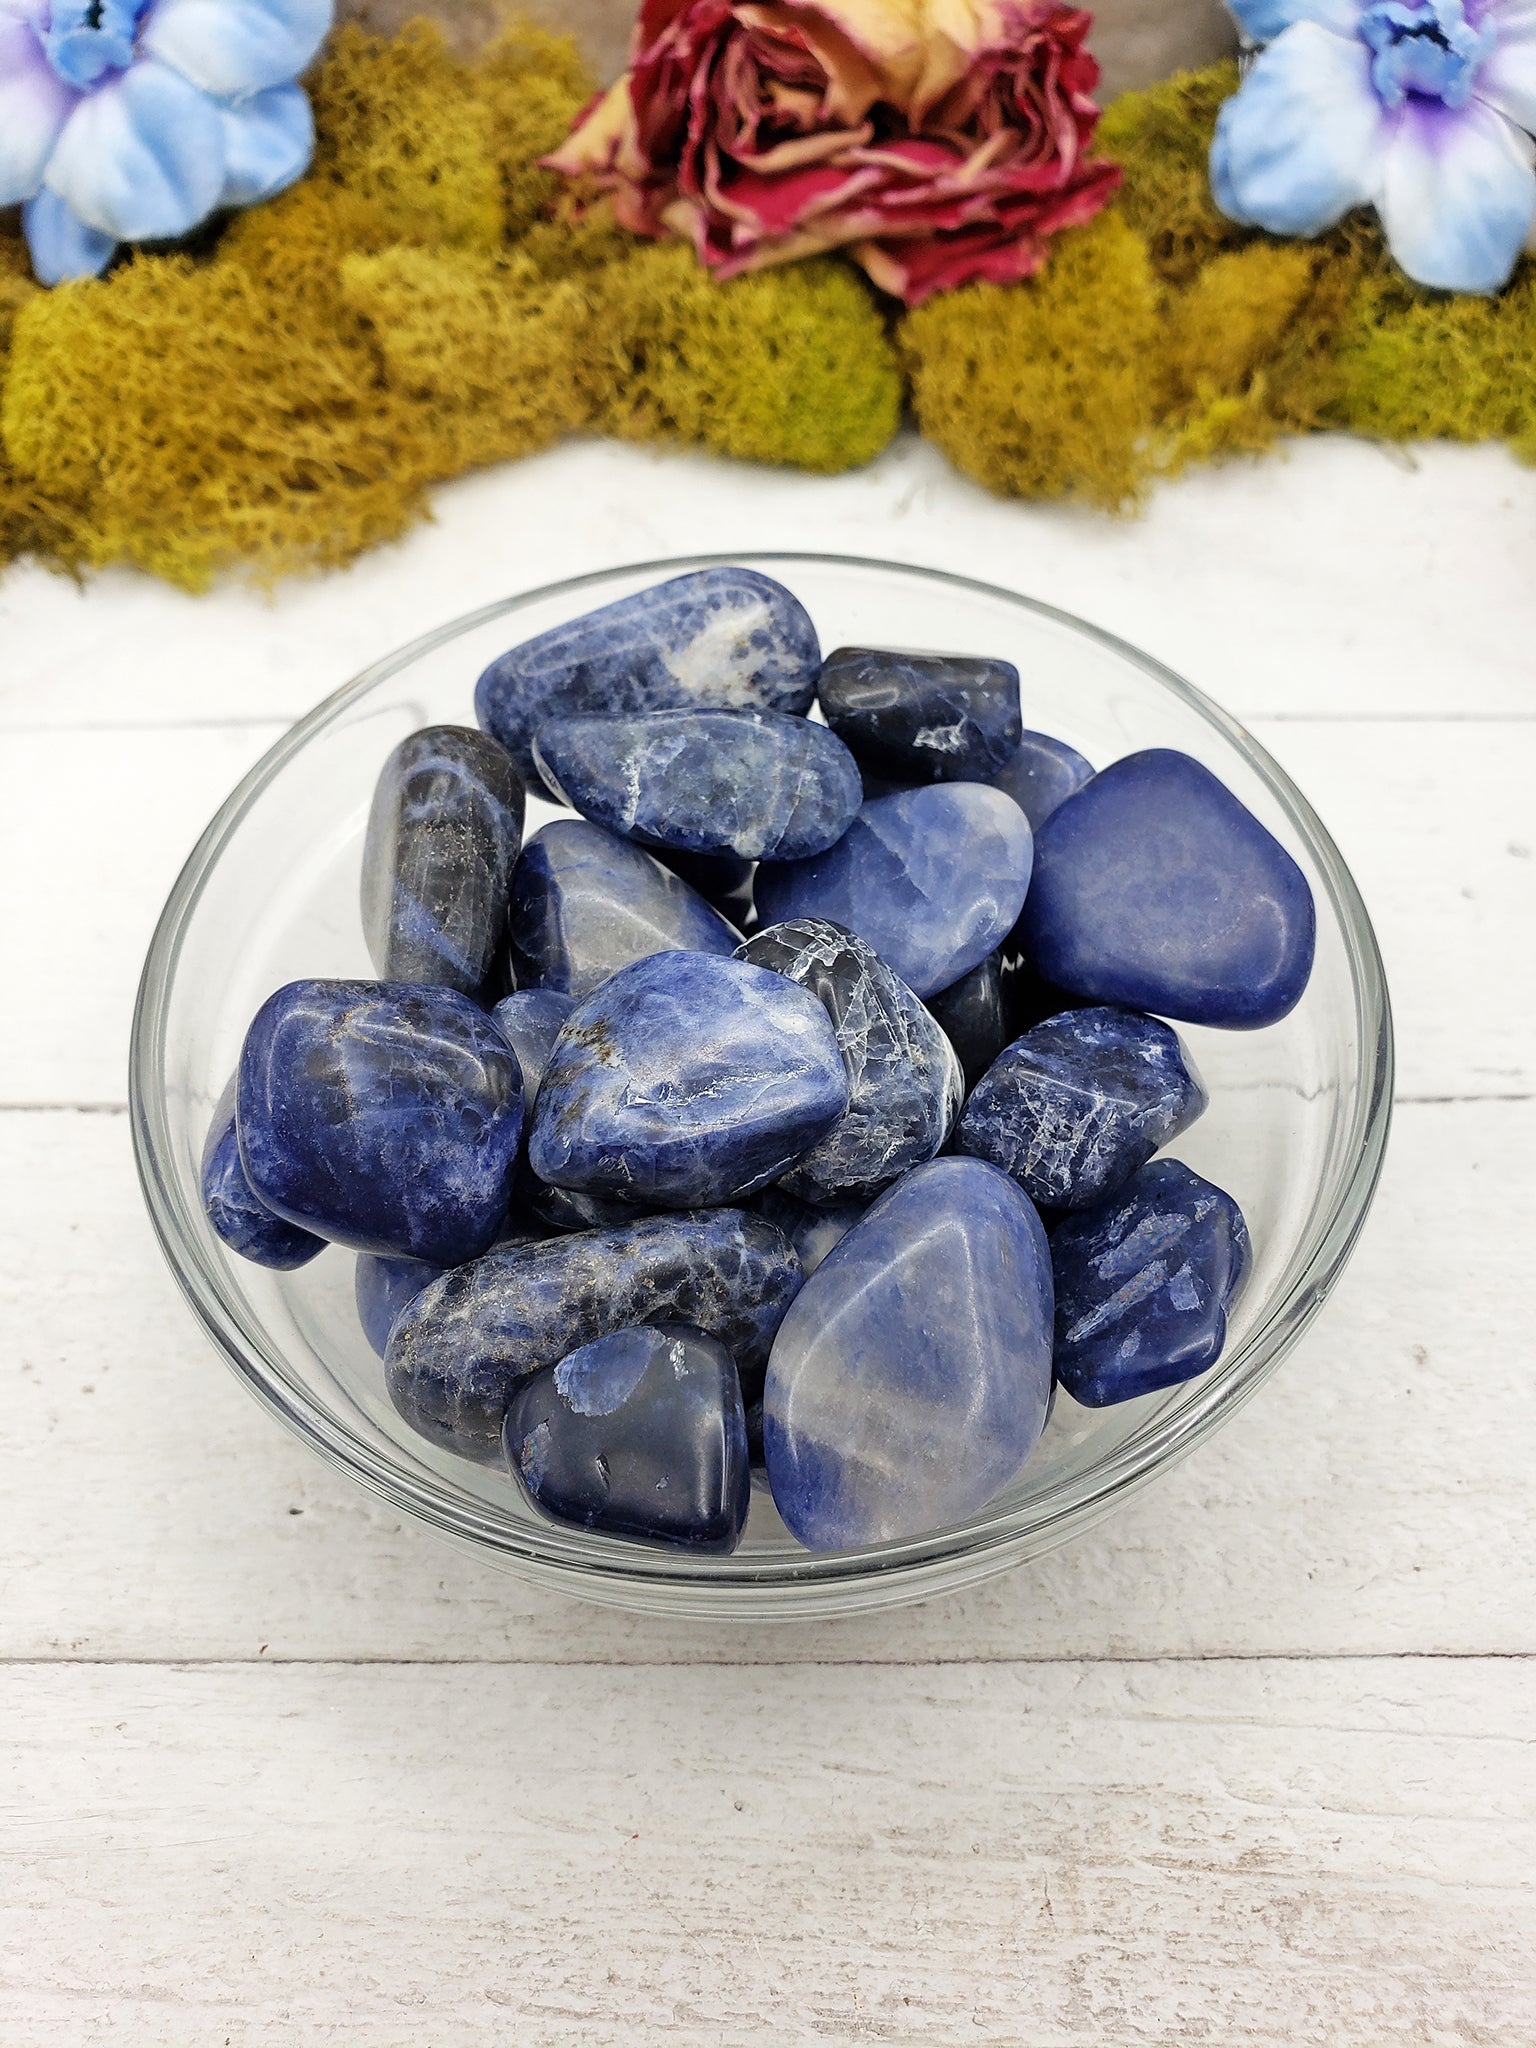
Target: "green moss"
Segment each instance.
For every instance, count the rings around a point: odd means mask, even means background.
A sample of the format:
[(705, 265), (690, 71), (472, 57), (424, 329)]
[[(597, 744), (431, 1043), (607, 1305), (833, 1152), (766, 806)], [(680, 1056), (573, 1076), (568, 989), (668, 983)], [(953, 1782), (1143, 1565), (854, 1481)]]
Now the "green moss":
[(919, 426), (961, 470), (996, 491), (1023, 497), (1079, 499), (1114, 511), (1134, 504), (1149, 471), (1148, 446), (1158, 379), (1158, 295), (1146, 244), (1117, 213), (1107, 213), (1085, 229), (1057, 240), (1050, 263), (1036, 278), (1021, 286), (976, 285), (931, 299), (901, 322), (899, 337)]

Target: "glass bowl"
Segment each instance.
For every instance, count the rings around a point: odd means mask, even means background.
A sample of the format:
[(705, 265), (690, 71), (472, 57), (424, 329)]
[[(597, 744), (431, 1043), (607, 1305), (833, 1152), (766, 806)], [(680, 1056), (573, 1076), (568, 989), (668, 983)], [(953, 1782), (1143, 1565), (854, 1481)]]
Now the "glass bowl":
[[(1356, 887), (1326, 830), (1288, 777), (1238, 724), (1188, 684), (1127, 644), (1049, 606), (954, 575), (862, 559), (807, 553), (660, 560), (575, 578), (491, 606), (418, 639), (337, 691), (276, 744), (219, 809), (176, 883), (149, 948), (133, 1024), (130, 1088), (136, 1158), (150, 1214), (177, 1280), (214, 1344), (257, 1397), (316, 1451), (401, 1511), (522, 1575), (591, 1599), (643, 1611), (767, 1619), (858, 1612), (970, 1583), (1061, 1543), (1194, 1448), (1256, 1391), (1320, 1308), (1354, 1244), (1378, 1178), (1390, 1117), (1392, 1049), (1389, 1007), (1377, 945)], [(1172, 1149), (1235, 1196), (1249, 1221), (1256, 1258), (1219, 1365), (1194, 1382), (1098, 1412), (1058, 1395), (1042, 1441), (1014, 1484), (974, 1520), (921, 1538), (840, 1554), (810, 1554), (791, 1542), (759, 1485), (744, 1544), (732, 1558), (687, 1557), (551, 1526), (533, 1516), (506, 1475), (465, 1463), (419, 1438), (397, 1417), (353, 1311), (353, 1256), (334, 1246), (296, 1274), (270, 1273), (227, 1252), (201, 1214), (197, 1167), (206, 1129), (254, 1011), (274, 988), (296, 977), (372, 975), (359, 924), (358, 889), (365, 822), (379, 766), (402, 735), (433, 721), (473, 723), (472, 690), (481, 668), (511, 644), (672, 574), (723, 560), (746, 562), (785, 582), (809, 608), (825, 649), (854, 642), (1007, 657), (1020, 669), (1025, 725), (1068, 740), (1098, 766), (1148, 745), (1181, 748), (1205, 763), (1265, 822), (1303, 867), (1317, 899), (1317, 964), (1303, 1001), (1280, 1025), (1252, 1033), (1180, 1027), (1210, 1088), (1210, 1110)], [(532, 802), (530, 831), (554, 810)]]

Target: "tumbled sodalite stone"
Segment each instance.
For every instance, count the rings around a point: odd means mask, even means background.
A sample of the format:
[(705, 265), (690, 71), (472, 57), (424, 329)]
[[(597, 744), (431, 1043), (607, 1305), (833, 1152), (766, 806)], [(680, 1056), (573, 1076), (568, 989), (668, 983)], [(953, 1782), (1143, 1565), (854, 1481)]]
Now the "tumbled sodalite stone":
[(519, 990), (538, 985), (580, 999), (624, 965), (663, 950), (684, 950), (729, 955), (739, 942), (739, 934), (682, 880), (636, 846), (584, 820), (561, 819), (542, 827), (530, 840), (514, 875), (509, 928), (513, 974)]
[(989, 1160), (1011, 1175), (1038, 1205), (1066, 1209), (1084, 1208), (1111, 1193), (1203, 1112), (1209, 1099), (1176, 1033), (1162, 1021), (1123, 1009), (1100, 1006), (1069, 1011), (1033, 1027), (1007, 1047), (969, 1095), (955, 1136), (959, 1151)]
[(719, 1339), (745, 1376), (761, 1368), (785, 1311), (802, 1283), (799, 1261), (783, 1234), (761, 1216), (727, 1208), (686, 1215), (658, 1215), (618, 1228), (558, 1238), (477, 1259), (432, 1283), (398, 1315), (386, 1353), (386, 1384), (401, 1416), (423, 1435), (471, 1458), (491, 1462), (501, 1456), (502, 1423), (516, 1382), (614, 1330), (645, 1322), (683, 1322)]
[(1041, 832), (1021, 933), (1032, 965), (1043, 978), (1084, 996), (1208, 1025), (1250, 1029), (1276, 1022), (1293, 1008), (1308, 984), (1315, 948), (1315, 912), (1311, 889), (1296, 863), (1252, 813), (1206, 768), (1184, 753), (1157, 748), (1125, 757), (1098, 774), (1051, 815)]
[(798, 1255), (804, 1273), (807, 1277), (819, 1267), (827, 1255), (864, 1213), (867, 1205), (854, 1201), (818, 1207), (787, 1193), (779, 1183), (763, 1189), (753, 1202), (758, 1212), (782, 1231)]
[(655, 859), (684, 881), (734, 925), (741, 928), (752, 913), (752, 885), (756, 862), (734, 855), (705, 855), (678, 848), (656, 847), (651, 850)]
[(1047, 818), (1090, 779), (1094, 773), (1091, 763), (1078, 751), (1060, 740), (1038, 732), (1025, 731), (1014, 754), (996, 773), (985, 779), (1014, 798), (1024, 812), (1034, 832), (1038, 833)]
[(293, 1270), (306, 1264), (325, 1248), (326, 1240), (281, 1218), (256, 1194), (247, 1177), (239, 1153), (235, 1116), (236, 1079), (232, 1078), (220, 1098), (209, 1127), (200, 1164), (200, 1192), (205, 1213), (217, 1236), (239, 1255), (274, 1270)]
[(259, 1198), (287, 1220), (354, 1249), (404, 1255), (447, 1266), (474, 1257), (492, 1244), (507, 1210), (522, 1123), (522, 1085), (516, 1057), (494, 1024), (467, 996), (444, 987), (363, 981), (300, 980), (281, 988), (262, 1005), (247, 1034), (238, 1071), (237, 1126), (244, 1169)]
[(540, 728), (533, 747), (546, 782), (561, 798), (594, 822), (641, 844), (748, 858), (792, 859), (822, 851), (843, 835), (863, 799), (859, 772), (848, 749), (825, 726), (777, 712), (734, 710), (681, 710), (619, 716), (584, 716), (555, 719)]
[(520, 644), (491, 664), (478, 680), (475, 701), (478, 721), (509, 750), (527, 777), (536, 774), (531, 745), (535, 732), (552, 717), (584, 712), (624, 713), (678, 708), (756, 708), (803, 714), (812, 702), (821, 657), (815, 628), (803, 607), (784, 586), (749, 568), (726, 566), (695, 571), (626, 597)]
[(437, 983), (474, 995), (485, 985), (504, 941), (511, 874), (521, 845), (525, 810), (524, 786), (509, 755), (492, 737), (473, 729), (441, 724), (411, 734), (391, 752), (376, 787), (365, 840), (361, 896), (364, 933), (376, 971), (386, 980)]
[(1043, 1428), (1051, 1387), (1052, 1277), (1045, 1235), (1033, 1206), (1009, 1178), (983, 1161), (949, 1157), (918, 1167), (879, 1200), (827, 1256), (784, 1317), (770, 1357), (764, 1397), (764, 1452), (773, 1501), (790, 1532), (812, 1549), (833, 1550), (915, 1536), (976, 1515), (1018, 1473)]
[(828, 725), (872, 771), (908, 782), (989, 780), (1012, 757), (1022, 734), (1018, 670), (1005, 660), (844, 646), (827, 657), (818, 682), (818, 697)]
[(953, 1047), (960, 1062), (967, 1087), (973, 1086), (1007, 1043), (1011, 1035), (1004, 985), (1002, 954), (996, 950), (956, 982), (930, 999), (928, 1007)]
[(1250, 1265), (1250, 1246), (1244, 1219), (1232, 1198), (1176, 1160), (1158, 1160), (1145, 1166), (1106, 1200), (1062, 1220), (1050, 1239), (1056, 1290), (1054, 1371), (1065, 1390), (1085, 1406), (1105, 1406), (1184, 1381), (1206, 1371), (1218, 1358), (1225, 1343), (1227, 1311)]
[(864, 804), (843, 839), (822, 855), (791, 863), (763, 863), (756, 873), (753, 896), (763, 925), (799, 918), (824, 919), (861, 935), (911, 990), (924, 998), (950, 986), (996, 948), (1016, 922), (1031, 881), (1031, 833), (1026, 819), (1012, 799), (982, 784), (954, 783), (919, 788)]
[(369, 1346), (383, 1358), (393, 1325), (403, 1308), (446, 1269), (438, 1264), (414, 1259), (365, 1253), (357, 1254), (353, 1295), (360, 1324)]
[(830, 1018), (849, 1081), (847, 1112), (781, 1178), (782, 1187), (811, 1203), (869, 1202), (908, 1169), (934, 1157), (947, 1139), (963, 1099), (963, 1080), (956, 1053), (928, 1010), (864, 941), (839, 926), (815, 919), (794, 919), (764, 928), (739, 948), (737, 958), (788, 978), (815, 997)]
[(744, 1408), (735, 1365), (719, 1341), (685, 1325), (665, 1324), (613, 1331), (521, 1382), (511, 1395), (504, 1428), (506, 1460), (532, 1505), (554, 1522), (686, 1551), (728, 1555), (741, 1539), (750, 1503), (750, 1472)]
[(706, 954), (659, 953), (620, 970), (576, 1008), (559, 1037), (543, 1076), (529, 1142), (529, 1165), (546, 1182), (649, 1206), (678, 1208), (726, 1202), (773, 1181), (821, 1138), (849, 1107), (849, 1082), (831, 1023), (821, 1004), (793, 983), (760, 967)]
[[(542, 1075), (558, 1033), (575, 1006), (575, 998), (550, 989), (534, 988), (520, 991), (498, 1003), (491, 1015), (517, 1055), (524, 1079), (524, 1137), (528, 1135)], [(634, 1206), (603, 1200), (546, 1185), (528, 1168), (525, 1145), (514, 1185), (514, 1206), (555, 1230), (581, 1230), (634, 1219)]]

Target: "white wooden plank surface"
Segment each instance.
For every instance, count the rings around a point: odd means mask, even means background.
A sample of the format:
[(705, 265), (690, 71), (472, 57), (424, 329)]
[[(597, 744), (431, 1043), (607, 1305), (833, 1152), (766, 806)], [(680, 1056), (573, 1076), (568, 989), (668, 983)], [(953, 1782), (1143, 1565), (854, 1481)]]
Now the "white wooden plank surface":
[(6, 1881), (0, 1889), (0, 2006), (13, 2041), (181, 2044), (343, 2041), (454, 2048), (487, 2042), (981, 2041), (1056, 2048), (1079, 2043), (1489, 2044), (1522, 2048), (1536, 2030), (1532, 1676), (1521, 1664), (1397, 1660), (1370, 1662), (915, 1669), (467, 1670), (417, 1667), (133, 1670), (16, 1668), (0, 1676)]
[[(0, 2041), (337, 2042), (453, 2048), (471, 2041), (991, 2040), (1037, 2044), (1527, 2044), (1535, 2038), (1532, 1739), (1536, 1373), (1527, 1281), (1536, 1217), (1536, 1091), (1530, 1074), (1536, 477), (1493, 450), (1432, 449), (1411, 460), (1321, 440), (1280, 461), (1189, 477), (1132, 524), (990, 501), (909, 441), (861, 476), (828, 482), (584, 446), (443, 492), (438, 523), (340, 578), (193, 601), (128, 575), (75, 586), (29, 569), (0, 580), (0, 917), (24, 999), (0, 1008)], [(1179, 1473), (1067, 1550), (966, 1596), (864, 1621), (759, 1633), (635, 1622), (535, 1593), (400, 1523), (292, 1444), (233, 1384), (182, 1309), (141, 1216), (121, 1113), (129, 1007), (145, 940), (175, 870), (217, 801), (288, 720), (388, 646), (516, 587), (642, 555), (778, 544), (945, 564), (1045, 596), (1147, 645), (1248, 719), (1314, 799), (1353, 865), (1380, 928), (1399, 1015), (1401, 1101), (1375, 1218), (1326, 1314), (1265, 1393)]]

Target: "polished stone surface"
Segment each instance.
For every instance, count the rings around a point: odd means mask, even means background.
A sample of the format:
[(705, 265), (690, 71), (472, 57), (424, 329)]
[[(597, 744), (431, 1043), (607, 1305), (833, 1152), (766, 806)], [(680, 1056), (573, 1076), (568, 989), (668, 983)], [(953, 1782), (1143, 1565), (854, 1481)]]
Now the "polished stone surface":
[(696, 1553), (729, 1554), (741, 1539), (750, 1503), (750, 1472), (744, 1409), (735, 1365), (719, 1341), (683, 1324), (665, 1324), (612, 1331), (521, 1382), (511, 1396), (503, 1431), (507, 1464), (533, 1506), (558, 1524)]
[(1036, 845), (1035, 869), (1021, 927), (1026, 952), (1039, 975), (1082, 996), (1151, 1011), (1182, 1021), (1237, 1028), (1262, 1027), (1286, 1015), (1301, 997), (1310, 974), (1315, 944), (1315, 908), (1307, 879), (1276, 839), (1210, 771), (1184, 753), (1157, 748), (1125, 757), (1095, 777), (1048, 818)]
[(1006, 1048), (968, 1097), (956, 1134), (957, 1150), (989, 1160), (1011, 1175), (1039, 1206), (1066, 1209), (1083, 1208), (1107, 1196), (1204, 1112), (1208, 1097), (1175, 1031), (1159, 1020), (1131, 1011), (1100, 1005), (1074, 1010), (1036, 1025)]
[(532, 836), (514, 873), (509, 924), (512, 970), (517, 988), (545, 987), (580, 999), (621, 967), (668, 948), (729, 955), (739, 942), (739, 933), (691, 888), (642, 849), (582, 819), (560, 819), (547, 824)]
[(474, 996), (484, 988), (504, 942), (511, 875), (522, 843), (525, 803), (523, 783), (508, 753), (487, 735), (472, 728), (443, 725), (421, 729), (398, 744), (388, 758), (375, 791), (364, 846), (361, 903), (364, 932), (376, 971), (385, 980), (438, 983)]
[(727, 1202), (773, 1181), (812, 1147), (849, 1108), (849, 1082), (832, 1024), (820, 1002), (790, 981), (760, 967), (705, 954), (666, 952), (633, 963), (611, 977), (573, 1011), (545, 1070), (529, 1139), (529, 1165), (545, 1182), (652, 1207), (686, 1207)]
[(624, 1227), (563, 1237), (483, 1257), (433, 1282), (399, 1315), (386, 1356), (386, 1383), (400, 1415), (418, 1432), (472, 1459), (498, 1461), (506, 1402), (518, 1381), (611, 1331), (644, 1322), (684, 1322), (720, 1340), (744, 1377), (759, 1373), (786, 1309), (802, 1283), (800, 1262), (782, 1233), (762, 1217), (734, 1208), (646, 1218)]
[(1024, 811), (1034, 832), (1038, 832), (1047, 818), (1092, 777), (1094, 770), (1086, 757), (1066, 743), (1040, 732), (1025, 731), (1013, 756), (995, 773), (985, 779), (1012, 797)]
[(770, 1356), (764, 1400), (764, 1451), (773, 1499), (790, 1532), (813, 1549), (834, 1550), (915, 1536), (965, 1520), (979, 1512), (1017, 1475), (1043, 1429), (1051, 1386), (1052, 1279), (1045, 1234), (1030, 1202), (1007, 1176), (980, 1160), (944, 1157), (916, 1169), (877, 1202), (829, 1254), (784, 1318)]
[(804, 1273), (808, 1278), (865, 1212), (867, 1205), (856, 1201), (818, 1207), (784, 1191), (782, 1183), (768, 1186), (754, 1198), (753, 1207), (784, 1233), (798, 1256)]
[(1219, 1359), (1226, 1337), (1226, 1313), (1248, 1270), (1251, 1253), (1244, 1218), (1232, 1198), (1176, 1160), (1155, 1160), (1104, 1201), (1065, 1218), (1052, 1232), (1051, 1249), (1056, 1291), (1054, 1363), (1064, 1389), (1083, 1405), (1105, 1406), (1187, 1380), (1209, 1369)]
[(834, 651), (823, 666), (816, 691), (828, 725), (874, 773), (910, 783), (937, 781), (988, 781), (1011, 759), (1022, 734), (1018, 670), (1006, 660), (845, 646)]
[(580, 716), (552, 720), (538, 730), (533, 748), (543, 778), (561, 798), (592, 821), (638, 843), (717, 856), (794, 859), (822, 851), (843, 835), (863, 799), (859, 772), (848, 749), (825, 727), (804, 718), (764, 710), (679, 710), (617, 716)]
[(1015, 924), (1031, 880), (1031, 835), (1026, 818), (1010, 798), (982, 784), (936, 784), (865, 803), (842, 840), (824, 854), (794, 863), (763, 863), (754, 882), (757, 913), (764, 926), (800, 916), (828, 920), (859, 933), (915, 993), (926, 998), (956, 981), (996, 948)]
[(516, 1057), (490, 1019), (466, 996), (443, 987), (363, 981), (301, 980), (281, 988), (260, 1008), (244, 1042), (238, 1074), (237, 1119), (242, 1162), (257, 1195), (287, 1220), (359, 1250), (410, 1256), (445, 1265), (475, 1257), (493, 1242), (507, 1210), (523, 1117), (522, 1085)]
[(1011, 1035), (1001, 950), (993, 952), (948, 988), (931, 997), (927, 1006), (951, 1043), (960, 1062), (967, 1088), (973, 1086), (1008, 1042)]
[(813, 995), (829, 1015), (848, 1076), (849, 1102), (843, 1117), (782, 1176), (781, 1185), (789, 1193), (811, 1203), (870, 1202), (905, 1171), (933, 1157), (947, 1140), (963, 1098), (963, 1079), (954, 1050), (928, 1010), (864, 941), (837, 925), (814, 919), (796, 919), (763, 928), (740, 948), (736, 957), (786, 977)]
[[(516, 1052), (523, 1072), (525, 1101), (524, 1138), (529, 1134), (540, 1081), (557, 1035), (576, 1004), (574, 998), (549, 989), (535, 988), (518, 992), (498, 1003), (492, 1013), (493, 1020)], [(556, 1231), (582, 1230), (635, 1219), (634, 1205), (605, 1201), (543, 1183), (527, 1165), (525, 1143), (514, 1186), (513, 1208)]]
[(359, 1252), (354, 1277), (354, 1296), (359, 1322), (368, 1344), (382, 1358), (386, 1352), (389, 1335), (401, 1310), (447, 1269), (429, 1261)]
[(821, 657), (816, 632), (801, 603), (783, 586), (749, 568), (726, 566), (693, 571), (602, 607), (516, 646), (484, 670), (475, 690), (476, 718), (508, 749), (530, 780), (536, 773), (531, 750), (533, 735), (550, 718), (583, 712), (620, 713), (679, 708), (759, 708), (802, 714), (812, 702)]
[(710, 855), (694, 853), (682, 848), (656, 847), (648, 849), (655, 859), (685, 882), (740, 930), (752, 913), (752, 885), (756, 863), (736, 855)]
[(293, 1270), (311, 1261), (325, 1246), (326, 1240), (281, 1218), (262, 1201), (251, 1186), (241, 1162), (235, 1124), (236, 1081), (232, 1077), (215, 1108), (200, 1162), (200, 1193), (205, 1214), (219, 1239), (243, 1257), (274, 1270)]

